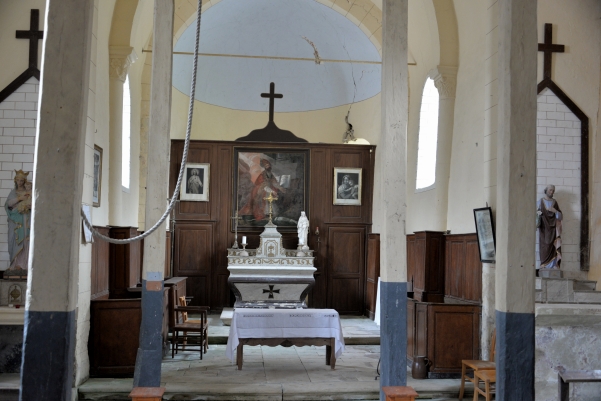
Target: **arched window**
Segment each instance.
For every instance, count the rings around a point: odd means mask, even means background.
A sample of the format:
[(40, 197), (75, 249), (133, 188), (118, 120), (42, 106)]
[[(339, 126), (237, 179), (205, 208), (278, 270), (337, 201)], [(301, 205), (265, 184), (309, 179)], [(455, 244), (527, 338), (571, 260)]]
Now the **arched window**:
[(420, 112), (420, 118), (418, 142), (418, 157), (417, 166), (416, 189), (424, 189), (432, 186), (435, 182), (436, 159), (438, 124), (439, 98), (439, 94), (432, 79), (428, 78), (424, 86), (422, 101)]
[(123, 92), (122, 128), (122, 188), (129, 191), (130, 183), (130, 138), (131, 116), (131, 101), (129, 75), (127, 75), (124, 85)]

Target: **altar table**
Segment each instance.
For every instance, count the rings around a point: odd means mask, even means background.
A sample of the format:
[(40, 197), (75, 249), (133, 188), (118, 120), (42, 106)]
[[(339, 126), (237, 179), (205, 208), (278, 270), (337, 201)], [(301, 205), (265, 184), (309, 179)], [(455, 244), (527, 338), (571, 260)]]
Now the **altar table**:
[[(336, 360), (344, 350), (344, 341), (338, 312), (333, 309), (263, 309), (235, 308), (226, 349), (226, 356), (233, 362), (237, 359), (238, 370), (242, 368), (244, 345), (262, 345), (273, 346), (282, 345), (288, 347), (293, 345), (300, 346), (309, 345), (326, 346), (326, 364), (334, 369)], [(237, 348), (237, 356), (233, 353)]]

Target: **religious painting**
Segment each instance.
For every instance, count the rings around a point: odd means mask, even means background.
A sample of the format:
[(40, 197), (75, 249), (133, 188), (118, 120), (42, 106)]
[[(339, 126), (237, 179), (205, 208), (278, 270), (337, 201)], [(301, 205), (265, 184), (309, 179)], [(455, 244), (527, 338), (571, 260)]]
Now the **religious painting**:
[(342, 168), (334, 167), (334, 174), (333, 199), (333, 205), (361, 205), (362, 179), (362, 168)]
[[(280, 231), (296, 231), (298, 220), (303, 210), (308, 214), (309, 200), (309, 150), (234, 148), (234, 214), (238, 212), (238, 230), (247, 231), (254, 231), (268, 223), (270, 210), (272, 214), (272, 222), (277, 225)], [(270, 203), (266, 198), (271, 196), (274, 200)]]
[(495, 241), (495, 233), (491, 207), (486, 207), (484, 208), (474, 209), (474, 216), (479, 247), (480, 261), (487, 263), (495, 263), (496, 258)]
[(101, 190), (102, 162), (102, 158), (103, 150), (98, 146), (94, 144), (93, 163), (93, 196), (92, 198), (94, 207), (99, 207), (101, 199)]
[(180, 190), (180, 200), (185, 201), (209, 201), (209, 187), (210, 163), (187, 163), (185, 167), (184, 173)]

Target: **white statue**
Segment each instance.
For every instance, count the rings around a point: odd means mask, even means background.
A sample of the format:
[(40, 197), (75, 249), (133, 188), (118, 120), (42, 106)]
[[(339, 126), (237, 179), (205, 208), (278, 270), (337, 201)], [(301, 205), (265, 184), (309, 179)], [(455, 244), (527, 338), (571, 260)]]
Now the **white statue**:
[(299, 249), (308, 250), (307, 239), (308, 232), (309, 228), (309, 221), (303, 210), (297, 224), (297, 229), (299, 241)]

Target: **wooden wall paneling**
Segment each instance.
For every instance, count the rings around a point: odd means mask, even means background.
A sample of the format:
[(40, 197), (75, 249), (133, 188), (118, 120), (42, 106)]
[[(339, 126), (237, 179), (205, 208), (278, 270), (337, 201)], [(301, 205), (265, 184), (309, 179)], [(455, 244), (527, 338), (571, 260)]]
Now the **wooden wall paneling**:
[[(310, 223), (310, 230), (308, 238), (309, 247), (314, 250), (314, 265), (317, 270), (314, 274), (315, 280), (315, 284), (309, 294), (309, 306), (313, 308), (325, 308), (327, 304), (327, 244), (327, 240), (328, 226), (325, 222), (329, 221), (328, 214), (330, 211), (330, 204), (332, 201), (332, 194), (333, 176), (328, 173), (330, 169), (328, 163), (329, 154), (326, 148), (311, 149), (310, 190), (310, 208), (311, 212), (308, 216)], [(315, 231), (318, 226), (320, 232), (318, 244)]]
[(419, 301), (428, 302), (443, 302), (445, 287), (444, 281), (445, 275), (445, 256), (444, 251), (445, 245), (444, 232), (424, 231), (415, 233), (416, 242), (413, 255), (415, 257), (414, 290), (414, 298)]
[(416, 324), (415, 321), (416, 317), (415, 306), (415, 301), (409, 297), (407, 300), (407, 359), (413, 360), (415, 349), (415, 342), (416, 344), (415, 335), (415, 328)]
[[(92, 244), (91, 278), (91, 299), (95, 299), (108, 297), (109, 291), (109, 244), (108, 242), (96, 239)], [(109, 228), (107, 227), (93, 226), (97, 231), (105, 236), (109, 236)]]
[(380, 275), (380, 234), (368, 234), (367, 247), (367, 263), (365, 308), (367, 314), (370, 319), (374, 319), (377, 299), (377, 288), (378, 278)]
[(472, 239), (466, 237), (466, 247), (465, 270), (466, 280), (463, 295), (463, 299), (474, 301), (481, 303), (482, 301), (482, 264), (480, 261), (477, 238), (475, 234)]
[[(171, 245), (172, 245), (171, 238), (171, 232), (167, 230), (166, 235), (165, 252), (164, 279), (172, 277), (171, 266), (171, 250), (172, 252)], [(144, 251), (143, 243), (143, 239), (142, 242), (142, 262), (143, 260), (143, 249)]]
[(412, 297), (416, 270), (415, 268), (416, 258), (415, 254), (416, 250), (415, 248), (416, 244), (415, 234), (410, 234), (406, 236), (407, 250), (407, 272), (408, 292), (410, 292)]
[(211, 295), (210, 287), (212, 267), (212, 256), (214, 251), (213, 242), (213, 237), (214, 223), (178, 223), (175, 227), (174, 276), (179, 277), (188, 277), (187, 284), (187, 294), (194, 297), (189, 305), (204, 306), (211, 306), (210, 294)]
[(366, 227), (330, 226), (328, 230), (328, 307), (335, 309), (342, 314), (363, 314), (364, 298), (365, 243)]
[[(227, 249), (233, 245), (234, 239), (233, 220), (229, 219), (234, 215), (233, 205), (233, 178), (232, 174), (233, 152), (231, 145), (219, 145), (214, 147), (214, 156), (211, 171), (214, 191), (210, 198), (214, 210), (216, 235), (214, 239), (215, 249), (224, 251), (213, 253), (213, 267), (211, 281), (211, 305), (212, 311), (220, 311), (224, 307), (232, 306), (231, 299), (231, 291), (227, 281), (229, 274), (227, 267)], [(238, 234), (238, 243), (241, 243), (241, 234)]]
[(425, 263), (426, 259), (425, 255), (426, 251), (426, 241), (425, 237), (419, 237), (415, 234), (415, 242), (413, 246), (413, 266), (414, 270), (413, 275), (414, 280), (413, 282), (414, 300), (422, 301), (424, 289), (426, 284), (426, 268)]
[(428, 351), (427, 356), (432, 362), (430, 373), (461, 374), (461, 360), (465, 359), (470, 360), (479, 359), (480, 307), (475, 305), (460, 305), (431, 303), (427, 305), (428, 334), (427, 332)]
[(482, 264), (479, 257), (477, 238), (476, 234), (455, 234), (445, 236), (446, 248), (445, 273), (445, 296), (449, 296), (455, 298), (476, 303), (480, 303), (482, 298)]
[[(373, 195), (368, 177), (366, 185), (366, 173), (370, 168), (368, 155), (367, 159), (364, 154), (365, 152), (360, 149), (355, 149), (351, 147), (340, 149), (329, 149), (330, 166), (329, 171), (331, 184), (329, 186), (329, 195), (331, 212), (329, 218), (332, 223), (371, 223), (371, 204)], [(351, 168), (362, 168), (362, 193), (361, 206), (347, 205), (333, 205), (334, 167)], [(324, 190), (328, 190), (327, 186)]]
[[(213, 172), (213, 168), (210, 169), (209, 186), (209, 202), (189, 201), (179, 201), (176, 210), (176, 220), (202, 219), (203, 220), (211, 219), (211, 196), (213, 192), (214, 186)], [(214, 145), (196, 142), (191, 142), (190, 144), (187, 163), (210, 163), (212, 158), (211, 156)], [(181, 163), (181, 157), (176, 168), (179, 170)]]
[(428, 304), (420, 302), (414, 302), (415, 310), (415, 337), (414, 356), (427, 356), (428, 346), (428, 312), (427, 308)]
[[(127, 298), (131, 295), (127, 289), (135, 286), (140, 283), (141, 271), (141, 243), (139, 241), (124, 245), (109, 244), (109, 294), (111, 299)], [(131, 238), (137, 235), (137, 228), (133, 227), (110, 227), (109, 236), (116, 239), (124, 239)]]
[(447, 254), (445, 263), (446, 277), (445, 294), (454, 297), (461, 298), (462, 294), (462, 278), (464, 275), (463, 268), (464, 270), (465, 243), (461, 240), (455, 240), (451, 237), (447, 236)]

